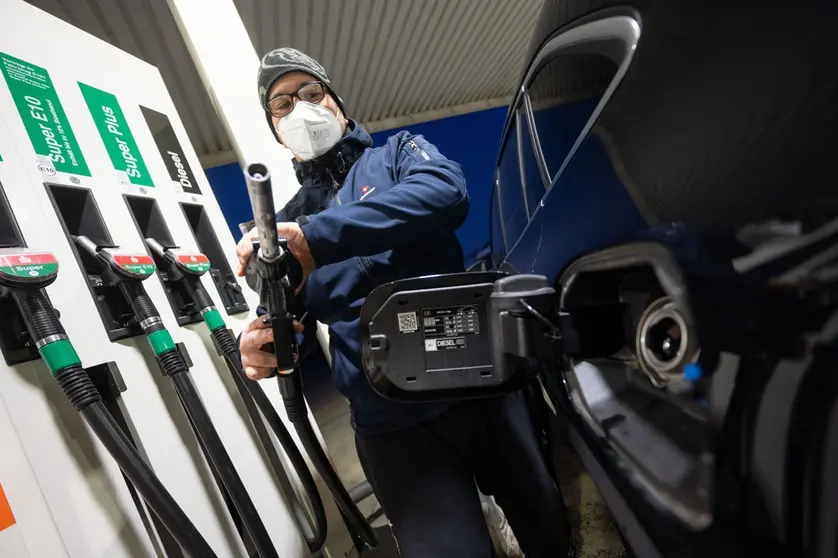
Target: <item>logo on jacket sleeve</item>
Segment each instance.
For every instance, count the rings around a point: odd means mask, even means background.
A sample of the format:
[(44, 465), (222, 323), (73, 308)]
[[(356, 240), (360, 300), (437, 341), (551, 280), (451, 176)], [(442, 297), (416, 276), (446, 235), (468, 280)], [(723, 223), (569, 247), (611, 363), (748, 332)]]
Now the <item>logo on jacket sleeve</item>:
[(367, 195), (371, 193), (375, 190), (374, 186), (372, 187), (368, 185), (363, 185), (360, 191), (361, 195), (360, 200), (363, 200)]

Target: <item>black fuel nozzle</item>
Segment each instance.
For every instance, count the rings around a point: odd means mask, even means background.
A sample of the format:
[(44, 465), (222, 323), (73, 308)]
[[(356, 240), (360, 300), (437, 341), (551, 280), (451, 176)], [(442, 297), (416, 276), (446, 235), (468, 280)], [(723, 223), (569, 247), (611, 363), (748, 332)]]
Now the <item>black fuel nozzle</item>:
[[(218, 313), (210, 296), (202, 284), (200, 277), (206, 273), (210, 267), (209, 259), (203, 254), (196, 252), (186, 251), (177, 246), (165, 247), (153, 238), (145, 238), (146, 242), (150, 250), (167, 274), (169, 281), (182, 283), (196, 307), (212, 329), (223, 325), (223, 320)], [(207, 313), (213, 313), (208, 318)]]
[(140, 326), (146, 334), (151, 333), (164, 328), (159, 313), (144, 288), (142, 282), (152, 275), (156, 269), (156, 265), (151, 257), (145, 253), (124, 251), (116, 246), (100, 246), (85, 236), (76, 236), (72, 238), (80, 249), (100, 265), (103, 284), (117, 287), (131, 307)]
[(155, 239), (150, 237), (145, 239), (149, 249), (156, 258), (165, 266), (165, 271), (169, 274), (169, 279), (177, 281), (187, 277), (200, 277), (206, 273), (210, 267), (210, 263), (207, 256), (198, 252), (184, 250), (177, 246), (164, 246)]
[[(14, 322), (11, 330), (18, 341), (34, 345), (54, 373), (59, 371), (54, 360), (48, 358), (57, 351), (61, 354), (74, 354), (58, 318), (58, 313), (50, 302), (43, 289), (55, 281), (58, 271), (58, 263), (54, 255), (48, 252), (32, 250), (20, 247), (0, 248), (0, 297), (9, 297), (17, 307), (18, 313), (11, 312), (11, 316), (2, 316)], [(43, 357), (46, 350), (47, 357)]]
[(299, 352), (294, 325), (294, 317), (290, 310), (293, 306), (294, 291), (288, 269), (300, 269), (299, 264), (288, 249), (285, 239), (278, 237), (270, 175), (267, 168), (261, 164), (250, 164), (244, 171), (258, 235), (258, 242), (254, 242), (254, 251), (246, 269), (247, 284), (259, 294), (261, 303), (267, 310), (274, 336), (273, 351), (277, 359), (277, 372), (280, 378), (280, 388), (286, 404), (296, 407), (298, 400), (302, 399), (301, 385), (297, 370)]
[(72, 237), (79, 249), (93, 259), (100, 267), (102, 280), (105, 285), (115, 286), (128, 281), (143, 281), (152, 275), (156, 269), (153, 259), (147, 254), (140, 252), (123, 251), (118, 246), (110, 245), (98, 245), (86, 236), (81, 235)]

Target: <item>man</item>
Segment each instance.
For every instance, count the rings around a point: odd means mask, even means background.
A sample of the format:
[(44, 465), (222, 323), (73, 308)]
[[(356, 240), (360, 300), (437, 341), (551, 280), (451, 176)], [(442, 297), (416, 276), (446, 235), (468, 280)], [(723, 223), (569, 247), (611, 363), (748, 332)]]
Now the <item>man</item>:
[[(454, 232), (467, 216), (468, 200), (463, 170), (422, 137), (399, 131), (381, 147), (372, 148), (369, 133), (347, 117), (341, 99), (335, 94), (324, 67), (295, 49), (279, 48), (264, 56), (258, 75), (259, 95), (268, 123), (278, 141), (294, 153), (294, 167), (302, 188), (278, 214), (278, 234), (287, 238), (290, 249), (302, 265), (304, 278), (298, 297), (309, 315), (329, 325), (334, 384), (350, 401), (357, 450), (366, 475), (393, 528), (403, 558), (479, 558), (492, 556), (492, 547), (475, 485), (499, 502), (528, 558), (565, 556), (567, 552), (568, 530), (562, 500), (543, 458), (529, 411), (522, 394), (469, 402), (408, 404), (390, 401), (375, 393), (363, 375), (358, 324), (360, 310), (366, 296), (378, 285), (401, 278), (463, 271), (463, 254)], [(272, 340), (270, 329), (258, 318), (251, 322), (240, 338), (241, 361), (250, 379), (262, 379), (272, 374), (276, 362), (273, 355), (258, 349)], [(252, 231), (238, 245), (239, 275), (243, 275), (251, 253)]]

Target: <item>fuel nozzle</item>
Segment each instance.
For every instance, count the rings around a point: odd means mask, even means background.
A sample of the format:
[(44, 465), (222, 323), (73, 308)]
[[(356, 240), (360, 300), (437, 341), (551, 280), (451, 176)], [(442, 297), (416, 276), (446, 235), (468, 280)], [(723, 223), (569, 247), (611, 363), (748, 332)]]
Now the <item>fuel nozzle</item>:
[(80, 235), (72, 238), (78, 247), (100, 265), (102, 283), (108, 286), (117, 287), (131, 307), (137, 321), (145, 333), (149, 334), (164, 328), (158, 312), (145, 290), (142, 282), (154, 273), (156, 267), (152, 258), (145, 253), (124, 251), (116, 246), (100, 246), (85, 236)]
[(210, 263), (207, 256), (195, 251), (184, 250), (177, 246), (171, 247), (165, 247), (155, 239), (150, 237), (145, 239), (150, 251), (165, 265), (165, 271), (169, 274), (169, 278), (176, 281), (188, 277), (199, 277), (205, 274), (210, 268)]
[[(266, 307), (274, 334), (273, 350), (277, 360), (277, 371), (280, 377), (294, 375), (298, 358), (298, 349), (294, 324), (294, 317), (289, 310), (293, 303), (294, 292), (288, 270), (293, 267), (299, 268), (299, 264), (288, 249), (285, 240), (278, 237), (269, 170), (263, 164), (249, 164), (244, 172), (258, 235), (258, 242), (254, 242), (254, 251), (246, 270), (246, 278), (249, 286), (259, 294), (261, 303)], [(280, 386), (284, 398), (297, 397), (299, 378), (288, 381), (281, 381)]]
[(145, 238), (146, 242), (150, 250), (160, 263), (161, 267), (167, 274), (170, 281), (182, 283), (202, 317), (212, 331), (224, 326), (224, 322), (200, 279), (210, 268), (210, 263), (208, 257), (198, 252), (182, 250), (179, 246), (165, 247), (153, 238)]
[(294, 292), (302, 276), (301, 267), (278, 234), (269, 171), (263, 164), (249, 164), (245, 170), (245, 175), (259, 240), (250, 259), (248, 284), (259, 292), (262, 304), (266, 307), (273, 333), (273, 351), (277, 360), (278, 383), (286, 411), (312, 461), (334, 496), (337, 503), (352, 528), (369, 546), (374, 547), (378, 544), (376, 533), (354, 503), (330, 464), (307, 418), (307, 407), (302, 391), (302, 382), (298, 364), (298, 350), (293, 315), (290, 310), (294, 305)]
[(86, 236), (81, 235), (72, 237), (79, 249), (88, 255), (101, 266), (103, 282), (108, 285), (117, 285), (125, 281), (143, 281), (153, 274), (156, 269), (153, 259), (147, 254), (140, 252), (125, 251), (114, 245), (98, 245)]

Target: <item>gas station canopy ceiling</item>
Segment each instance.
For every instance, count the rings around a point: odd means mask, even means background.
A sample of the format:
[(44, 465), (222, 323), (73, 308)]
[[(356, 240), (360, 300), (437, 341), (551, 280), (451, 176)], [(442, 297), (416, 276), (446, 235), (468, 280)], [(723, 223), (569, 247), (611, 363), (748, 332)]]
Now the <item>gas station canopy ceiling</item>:
[[(372, 131), (386, 129), (506, 104), (520, 75), (522, 61), (542, 0), (428, 0), (407, 2), (395, 0), (233, 0), (259, 55), (279, 46), (294, 46), (315, 58), (327, 67), (335, 89), (345, 102), (350, 116)], [(190, 139), (206, 167), (236, 161), (228, 136), (213, 107), (165, 0), (27, 0), (34, 5), (158, 67), (181, 116)]]

